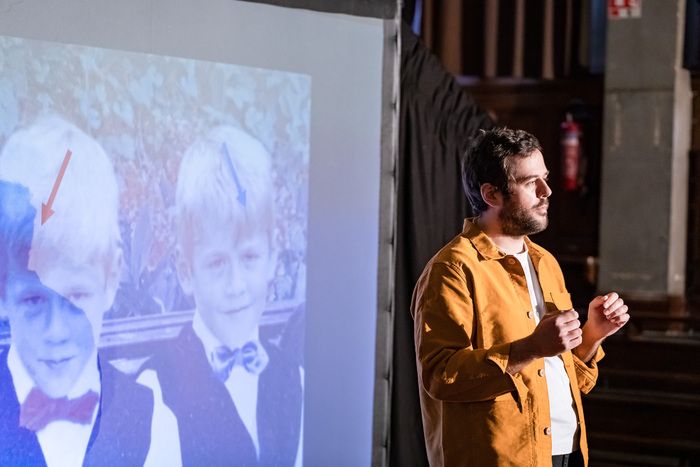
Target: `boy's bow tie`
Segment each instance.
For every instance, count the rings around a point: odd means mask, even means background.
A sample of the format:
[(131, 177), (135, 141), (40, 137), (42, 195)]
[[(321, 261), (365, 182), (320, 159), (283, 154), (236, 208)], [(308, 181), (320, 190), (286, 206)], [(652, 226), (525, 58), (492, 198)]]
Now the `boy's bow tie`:
[(228, 347), (224, 346), (220, 346), (216, 348), (213, 354), (213, 363), (214, 371), (218, 378), (223, 382), (227, 380), (234, 366), (239, 365), (251, 374), (258, 375), (265, 369), (269, 361), (269, 358), (264, 348), (257, 342), (253, 341), (249, 341), (241, 347), (232, 350)]
[(20, 408), (20, 426), (32, 431), (39, 431), (53, 421), (63, 420), (81, 424), (87, 424), (91, 422), (95, 406), (99, 401), (99, 396), (95, 391), (90, 391), (75, 399), (69, 399), (65, 397), (57, 398), (51, 398), (35, 386), (31, 391)]

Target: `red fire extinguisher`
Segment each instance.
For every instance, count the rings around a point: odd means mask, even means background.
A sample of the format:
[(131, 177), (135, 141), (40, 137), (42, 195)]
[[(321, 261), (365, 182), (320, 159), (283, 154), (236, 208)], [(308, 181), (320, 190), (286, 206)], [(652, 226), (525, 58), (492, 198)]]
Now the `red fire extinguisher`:
[(561, 140), (560, 140), (562, 159), (562, 185), (564, 190), (568, 192), (576, 192), (580, 187), (580, 180), (579, 175), (581, 167), (581, 149), (580, 140), (581, 132), (580, 127), (573, 119), (572, 113), (566, 113), (565, 121), (561, 125)]

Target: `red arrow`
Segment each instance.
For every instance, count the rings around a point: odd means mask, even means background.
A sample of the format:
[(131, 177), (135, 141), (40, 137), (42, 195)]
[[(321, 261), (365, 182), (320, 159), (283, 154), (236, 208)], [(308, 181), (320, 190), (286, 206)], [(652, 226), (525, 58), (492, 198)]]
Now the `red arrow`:
[(62, 180), (71, 157), (72, 153), (69, 149), (67, 151), (59, 171), (58, 175), (47, 203), (42, 203), (42, 215), (41, 226), (55, 213), (52, 208), (57, 192)]

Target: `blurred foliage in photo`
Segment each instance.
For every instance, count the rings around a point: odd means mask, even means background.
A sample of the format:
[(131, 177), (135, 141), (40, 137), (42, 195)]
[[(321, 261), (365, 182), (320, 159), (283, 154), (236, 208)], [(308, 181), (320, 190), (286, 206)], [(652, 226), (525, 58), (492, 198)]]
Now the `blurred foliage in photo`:
[(310, 104), (311, 79), (305, 75), (226, 64), (4, 37), (0, 37), (0, 147), (16, 129), (30, 124), (39, 116), (53, 112), (72, 122), (101, 143), (112, 160), (120, 186), (120, 220), (125, 266), (116, 302), (105, 318), (113, 319), (191, 309), (193, 304), (179, 286), (175, 268), (176, 240), (174, 224), (175, 185), (181, 157), (191, 143), (217, 125), (228, 124), (241, 128), (260, 140), (272, 156), (277, 215), (275, 233), (280, 251), (276, 274), (269, 291), (269, 302), (291, 301), (300, 302), (305, 299), (307, 228)]

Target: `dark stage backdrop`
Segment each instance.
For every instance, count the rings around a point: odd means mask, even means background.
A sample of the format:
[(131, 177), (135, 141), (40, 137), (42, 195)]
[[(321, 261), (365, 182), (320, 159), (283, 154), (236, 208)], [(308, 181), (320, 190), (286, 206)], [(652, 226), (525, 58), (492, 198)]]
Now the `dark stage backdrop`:
[(445, 71), (437, 59), (404, 24), (402, 31), (401, 82), (397, 243), (392, 397), (391, 422), (390, 465), (403, 467), (427, 465), (419, 401), (413, 335), (413, 322), (409, 312), (413, 288), (425, 264), (444, 244), (461, 231), (463, 218), (469, 215), (468, 203), (462, 190), (460, 170), (460, 159), (469, 142), (479, 129), (493, 127), (492, 121), (454, 81), (454, 77)]

